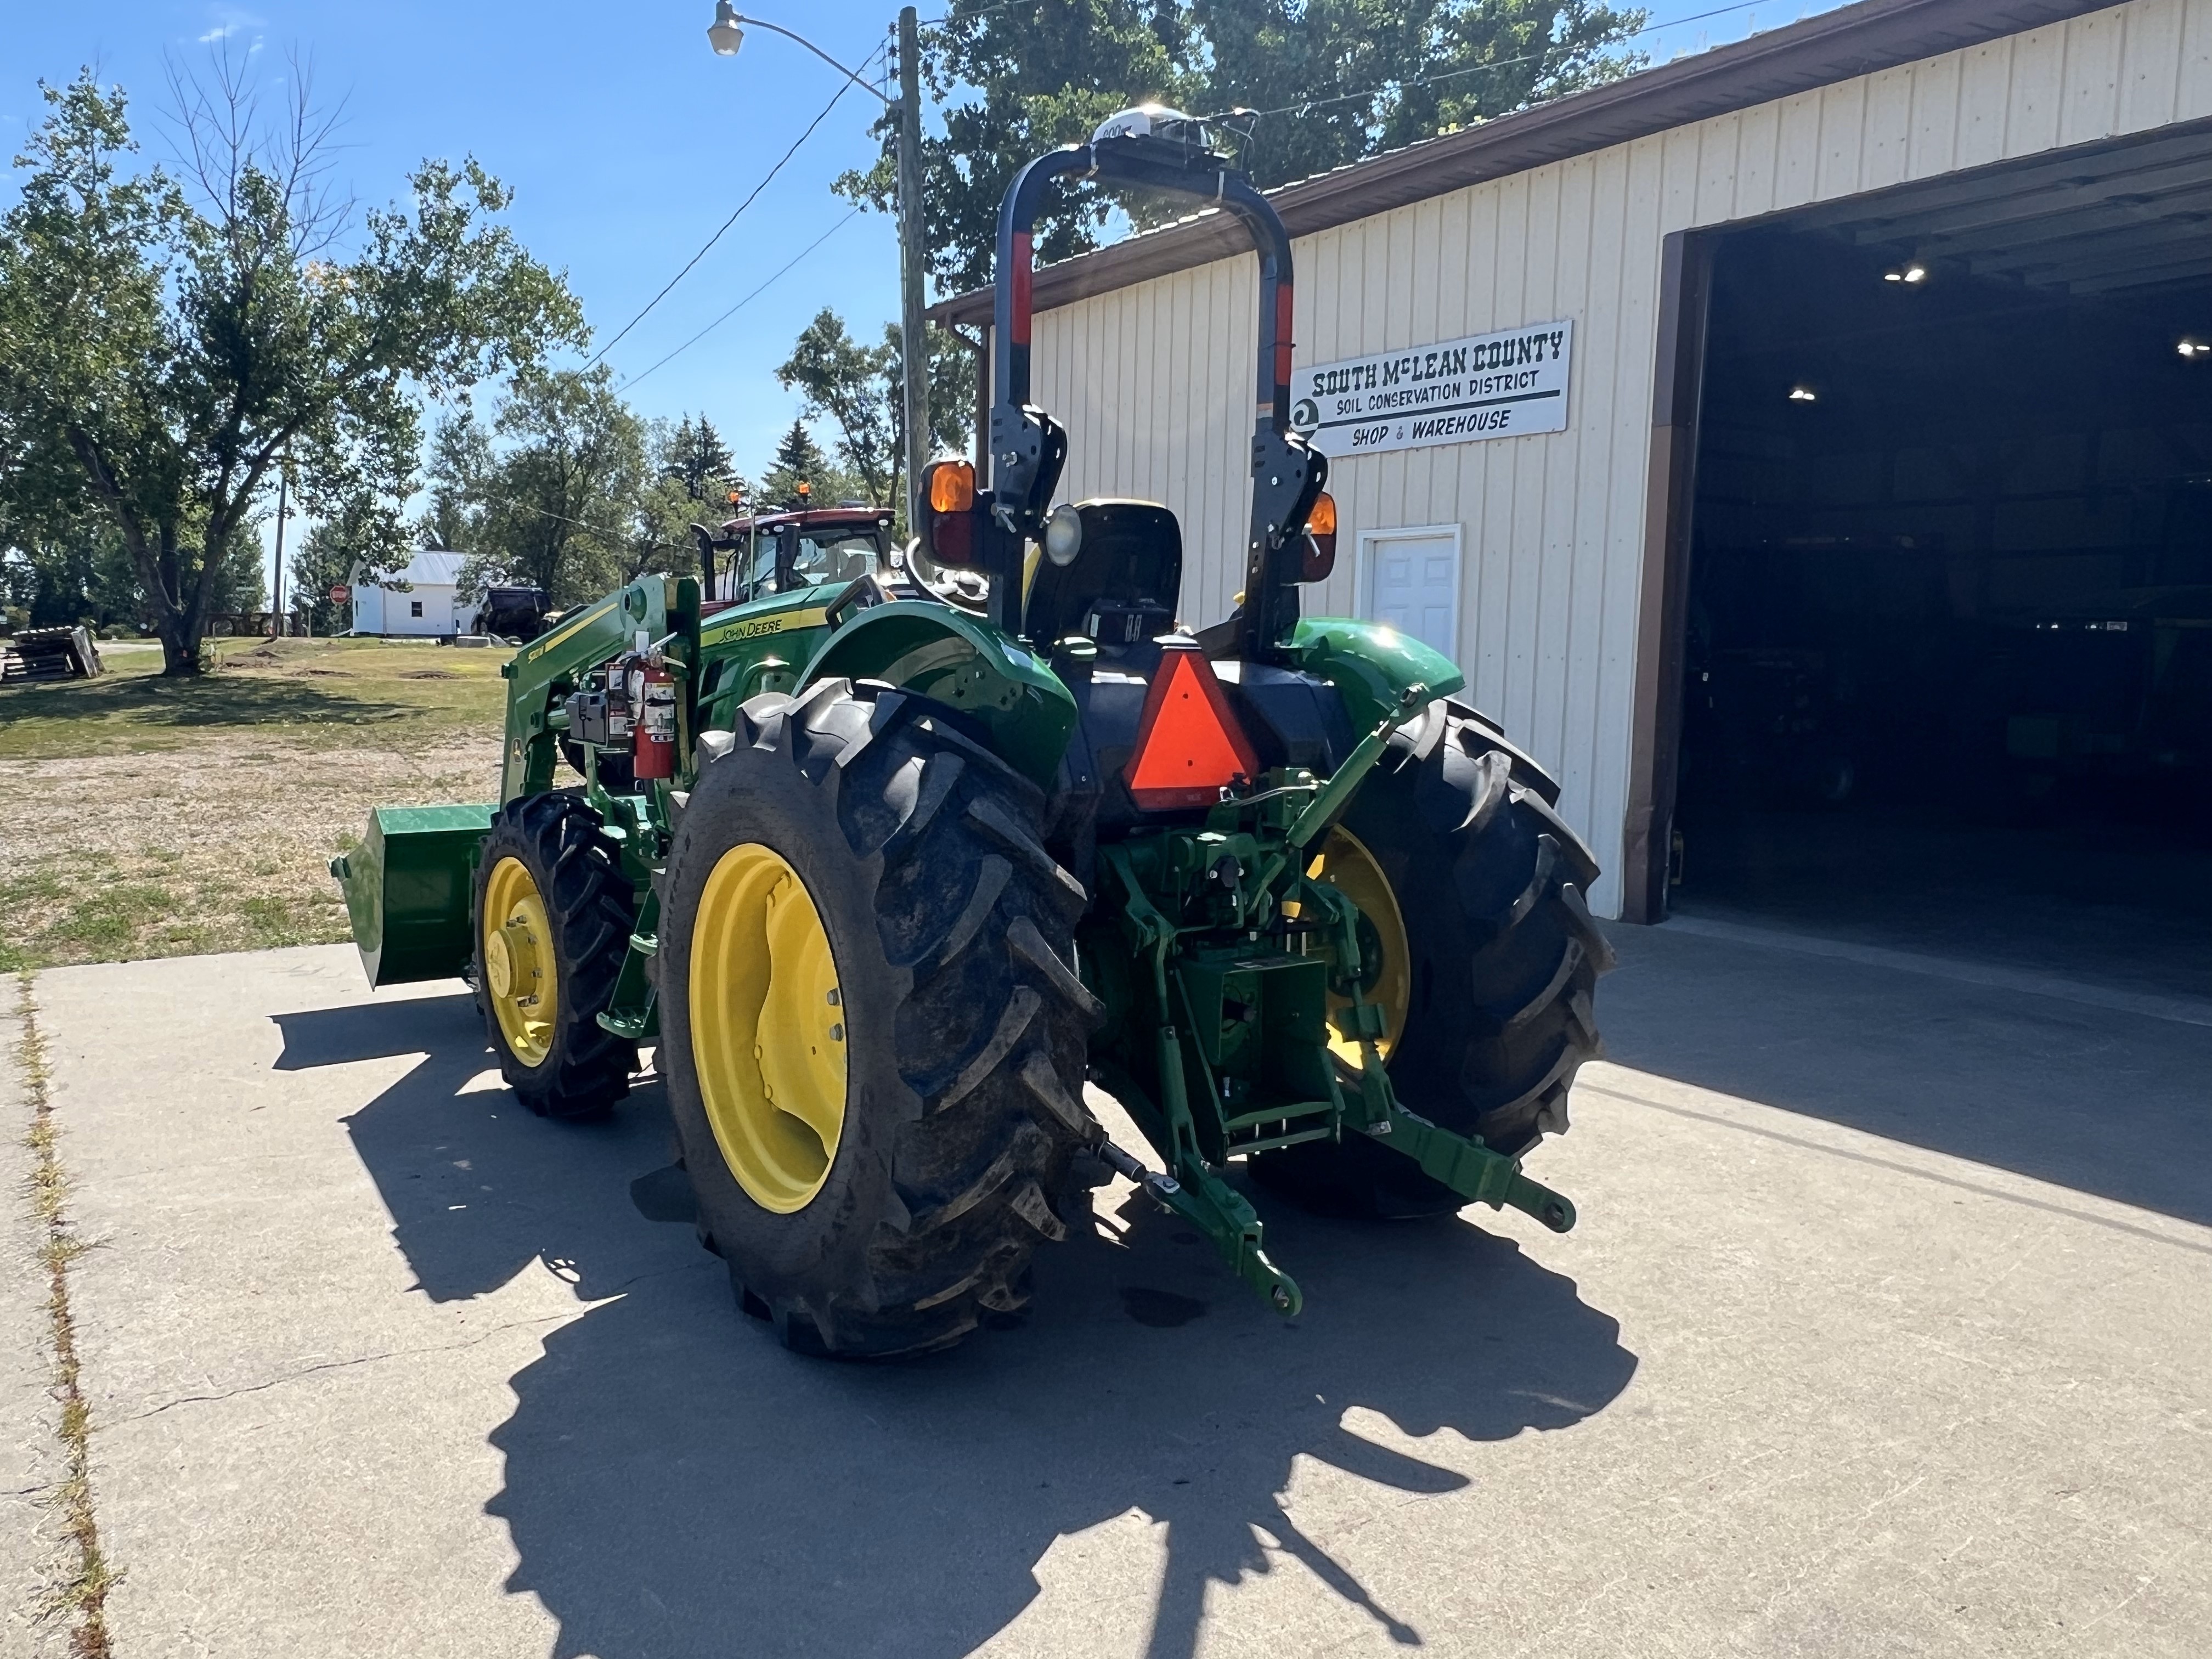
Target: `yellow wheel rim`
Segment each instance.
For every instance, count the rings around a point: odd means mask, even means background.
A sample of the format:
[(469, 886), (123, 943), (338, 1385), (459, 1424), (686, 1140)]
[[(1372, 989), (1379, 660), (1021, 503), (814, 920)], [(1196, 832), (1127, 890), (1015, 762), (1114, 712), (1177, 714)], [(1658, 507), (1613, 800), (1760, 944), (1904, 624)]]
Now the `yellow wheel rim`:
[(551, 930), (544, 900), (527, 867), (515, 857), (507, 855), (495, 866), (487, 881), (481, 923), (483, 988), (505, 1042), (517, 1060), (532, 1069), (546, 1060), (558, 1014), (558, 983)]
[[(1363, 958), (1372, 953), (1380, 960), (1363, 962), (1361, 990), (1364, 1000), (1382, 1008), (1386, 1021), (1385, 1035), (1376, 1042), (1379, 1055), (1387, 1061), (1402, 1033), (1409, 1006), (1412, 984), (1411, 954), (1401, 913), (1388, 879), (1370, 850), (1346, 830), (1334, 828), (1306, 872), (1309, 878), (1336, 888), (1352, 900), (1369, 926), (1362, 929)], [(1329, 993), (1330, 1050), (1345, 1066), (1356, 1070), (1363, 1062), (1359, 1043), (1338, 1031), (1334, 1017), (1352, 1003), (1349, 996)]]
[(729, 1170), (750, 1197), (769, 1212), (792, 1214), (812, 1201), (825, 1182), (842, 1136), (847, 1103), (848, 1032), (834, 955), (815, 903), (798, 873), (784, 858), (766, 846), (747, 843), (725, 852), (704, 884), (691, 937), (689, 1004), (692, 1057), (708, 1120)]

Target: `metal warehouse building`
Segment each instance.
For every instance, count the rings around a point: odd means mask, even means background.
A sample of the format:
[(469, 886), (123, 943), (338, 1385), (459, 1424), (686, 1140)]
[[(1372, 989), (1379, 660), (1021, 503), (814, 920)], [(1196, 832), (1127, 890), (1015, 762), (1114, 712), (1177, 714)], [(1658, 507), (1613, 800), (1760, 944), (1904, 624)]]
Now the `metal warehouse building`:
[[(2175, 928), (2212, 920), (2212, 0), (1872, 0), (1282, 189), (1273, 197), (1297, 240), (1295, 418), (1330, 455), (1346, 552), (1308, 610), (1389, 618), (1455, 656), (1478, 703), (1564, 779), (1563, 807), (1607, 868), (1591, 901), (1601, 914), (1650, 921), (1695, 898), (1813, 918), (1837, 889), (1935, 929), (1947, 902), (2030, 908), (2154, 893)], [(1256, 282), (1231, 223), (1206, 214), (1037, 273), (1035, 394), (1071, 431), (1066, 497), (1138, 496), (1167, 502), (1184, 526), (1186, 619), (1218, 620), (1240, 586)], [(988, 328), (988, 295), (945, 301), (937, 317)]]

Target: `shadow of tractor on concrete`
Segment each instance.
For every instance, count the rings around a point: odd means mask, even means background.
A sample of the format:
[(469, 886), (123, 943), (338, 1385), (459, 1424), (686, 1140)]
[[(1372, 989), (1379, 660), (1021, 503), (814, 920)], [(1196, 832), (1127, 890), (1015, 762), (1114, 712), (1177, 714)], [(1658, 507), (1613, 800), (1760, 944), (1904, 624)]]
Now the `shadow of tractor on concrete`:
[[(610, 1124), (572, 1128), (532, 1120), (497, 1087), (464, 1089), (489, 1064), (473, 1011), (458, 997), (288, 1017), (283, 1067), (430, 1050), (419, 1066), (356, 1115), (349, 1127), (424, 1291), (442, 1300), (479, 1294), (525, 1271), (553, 1270), (599, 1305), (547, 1336), (543, 1357), (513, 1376), (516, 1409), (491, 1437), (506, 1456), (506, 1486), (487, 1507), (508, 1525), (520, 1561), (507, 1588), (536, 1595), (562, 1623), (555, 1655), (631, 1659), (744, 1654), (964, 1655), (1014, 1621), (1039, 1592), (1032, 1570), (1058, 1540), (1134, 1512), (1164, 1530), (1167, 1565), (1151, 1615), (1152, 1659), (1192, 1654), (1208, 1587), (1273, 1570), (1311, 1571), (1363, 1616), (1380, 1647), (1434, 1644), (1419, 1607), (1382, 1606), (1280, 1503), (1299, 1459), (1334, 1465), (1379, 1486), (1378, 1507), (1468, 1486), (1465, 1445), (1570, 1428), (1617, 1398), (1637, 1367), (1613, 1322), (1510, 1241), (1458, 1220), (1381, 1228), (1316, 1220), (1267, 1204), (1273, 1243), (1307, 1289), (1306, 1315), (1285, 1322), (1259, 1305), (1183, 1224), (1134, 1198), (1100, 1215), (1097, 1234), (1040, 1252), (1029, 1321), (922, 1362), (871, 1368), (794, 1358), (734, 1310), (720, 1264), (696, 1249), (657, 1085), (642, 1088)], [(1436, 1463), (1356, 1431), (1370, 1413), (1414, 1439), (1443, 1435)], [(1133, 1586), (1101, 1582), (1097, 1595), (1125, 1603)]]

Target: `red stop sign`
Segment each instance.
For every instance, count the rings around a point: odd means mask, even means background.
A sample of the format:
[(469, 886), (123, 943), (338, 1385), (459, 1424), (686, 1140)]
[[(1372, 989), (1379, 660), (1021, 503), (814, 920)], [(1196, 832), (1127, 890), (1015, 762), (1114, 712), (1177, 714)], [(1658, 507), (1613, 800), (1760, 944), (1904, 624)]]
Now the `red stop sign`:
[(329, 589), (328, 598), (331, 604), (345, 604), (350, 599), (350, 590), (346, 585), (334, 585)]

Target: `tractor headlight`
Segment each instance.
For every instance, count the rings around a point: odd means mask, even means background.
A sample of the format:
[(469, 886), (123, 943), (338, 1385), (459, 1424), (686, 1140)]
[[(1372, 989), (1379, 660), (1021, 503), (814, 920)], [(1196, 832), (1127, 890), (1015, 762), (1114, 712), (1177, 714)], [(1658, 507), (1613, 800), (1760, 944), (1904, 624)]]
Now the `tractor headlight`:
[(1063, 503), (1048, 516), (1044, 530), (1043, 546), (1046, 557), (1056, 567), (1064, 568), (1072, 564), (1079, 554), (1083, 540), (1083, 526), (1079, 511), (1073, 503)]

